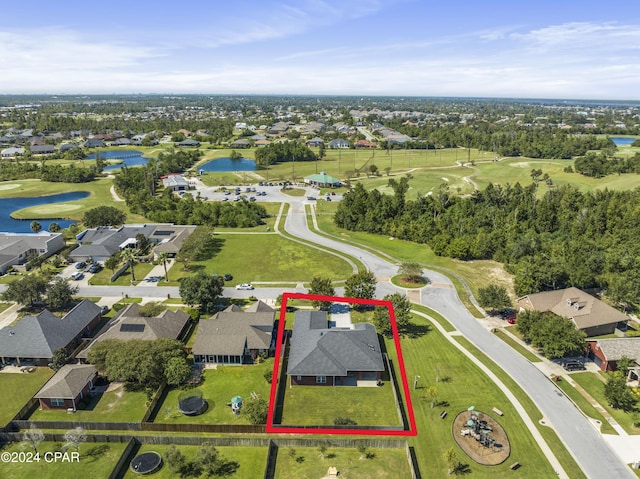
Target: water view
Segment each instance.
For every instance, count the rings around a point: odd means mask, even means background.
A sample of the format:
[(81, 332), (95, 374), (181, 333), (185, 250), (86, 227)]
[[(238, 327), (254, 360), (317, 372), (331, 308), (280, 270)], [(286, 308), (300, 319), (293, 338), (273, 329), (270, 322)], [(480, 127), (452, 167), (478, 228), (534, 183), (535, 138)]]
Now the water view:
[[(122, 163), (105, 167), (103, 171), (110, 171), (119, 169), (125, 166), (130, 167), (135, 166), (146, 165), (149, 159), (142, 156), (142, 152), (133, 150), (118, 150), (116, 151), (109, 151), (99, 152), (100, 158), (104, 160), (116, 160), (114, 159), (122, 160)], [(87, 157), (86, 160), (95, 160), (97, 154), (93, 153)]]
[[(25, 208), (39, 205), (74, 201), (88, 197), (90, 192), (72, 192), (53, 195), (33, 197), (0, 198), (0, 232), (31, 233), (30, 225), (33, 219), (23, 220), (14, 219), (9, 215), (13, 212)], [(61, 228), (66, 228), (76, 221), (61, 219), (34, 219), (39, 222), (43, 231), (48, 230), (50, 224), (54, 222), (59, 224)]]
[(624, 146), (632, 144), (637, 139), (635, 138), (614, 137), (609, 138), (614, 142), (616, 146)]
[(220, 158), (209, 161), (198, 167), (199, 171), (210, 172), (223, 172), (246, 171), (255, 171), (257, 168), (255, 161), (247, 158), (233, 159), (226, 157), (224, 158)]

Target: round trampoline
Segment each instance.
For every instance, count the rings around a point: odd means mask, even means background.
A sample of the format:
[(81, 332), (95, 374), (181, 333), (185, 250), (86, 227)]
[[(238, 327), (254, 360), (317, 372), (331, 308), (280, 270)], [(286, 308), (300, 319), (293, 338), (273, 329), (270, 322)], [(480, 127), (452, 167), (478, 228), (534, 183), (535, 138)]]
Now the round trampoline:
[(162, 460), (161, 455), (157, 452), (154, 451), (144, 452), (145, 453), (140, 454), (133, 459), (130, 464), (130, 469), (134, 472), (140, 474), (149, 474), (154, 472), (158, 470), (162, 465)]
[(207, 402), (202, 397), (202, 392), (198, 390), (189, 390), (181, 393), (178, 399), (178, 408), (179, 412), (185, 415), (193, 416), (201, 414), (207, 410)]

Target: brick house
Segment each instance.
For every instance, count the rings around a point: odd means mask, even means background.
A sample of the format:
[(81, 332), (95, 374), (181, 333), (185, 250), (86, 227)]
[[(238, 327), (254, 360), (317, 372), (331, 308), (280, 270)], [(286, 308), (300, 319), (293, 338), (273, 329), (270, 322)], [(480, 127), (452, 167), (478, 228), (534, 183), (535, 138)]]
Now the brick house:
[(34, 397), (38, 399), (40, 404), (40, 408), (44, 410), (53, 409), (70, 409), (77, 410), (78, 405), (89, 393), (97, 376), (97, 370), (94, 366), (86, 364), (67, 364), (60, 369), (42, 388)]

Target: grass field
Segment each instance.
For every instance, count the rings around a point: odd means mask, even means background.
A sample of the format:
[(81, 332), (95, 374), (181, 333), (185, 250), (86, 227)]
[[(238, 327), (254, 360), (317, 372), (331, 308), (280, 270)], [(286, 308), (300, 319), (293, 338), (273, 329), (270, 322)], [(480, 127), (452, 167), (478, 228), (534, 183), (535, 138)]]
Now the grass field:
[[(324, 476), (330, 466), (336, 467), (340, 477), (355, 479), (394, 479), (411, 477), (406, 452), (402, 449), (370, 449), (366, 451), (372, 455), (369, 459), (361, 458), (361, 454), (355, 448), (328, 448), (323, 459), (318, 448), (295, 447), (295, 448), (280, 448), (278, 452), (275, 477), (279, 479), (318, 479)], [(424, 477), (435, 477), (424, 473), (428, 471), (422, 471)]]
[[(247, 447), (215, 446), (221, 458), (227, 461), (231, 461), (236, 462), (238, 466), (235, 472), (228, 477), (235, 479), (255, 479), (263, 476), (266, 463), (268, 447)], [(173, 479), (180, 476), (173, 472), (165, 462), (160, 470), (150, 475), (155, 479)], [(193, 460), (197, 454), (199, 446), (179, 446), (178, 448), (184, 455), (187, 461)], [(171, 446), (163, 445), (142, 445), (138, 453), (153, 451), (163, 454)], [(139, 478), (141, 476), (128, 469), (122, 479), (128, 479)]]
[(302, 245), (277, 235), (227, 234), (221, 233), (215, 236), (219, 241), (219, 251), (211, 260), (191, 263), (189, 272), (184, 272), (182, 263), (176, 263), (169, 272), (170, 283), (176, 284), (179, 279), (199, 269), (208, 273), (233, 274), (234, 283), (269, 282), (291, 283), (307, 281), (316, 275), (334, 280), (346, 278), (352, 274), (352, 268), (343, 260), (320, 250)]
[(146, 395), (144, 391), (130, 391), (121, 386), (118, 389), (100, 394), (96, 394), (88, 405), (82, 405), (78, 406), (78, 410), (72, 415), (67, 414), (66, 409), (56, 410), (37, 410), (31, 415), (30, 420), (74, 421), (99, 422), (140, 422), (146, 412)]
[[(103, 268), (102, 270), (95, 274), (90, 278), (89, 283), (92, 285), (102, 285), (125, 286), (131, 286), (131, 270), (129, 269), (122, 274), (113, 282), (110, 281), (111, 276), (113, 275), (113, 271)], [(147, 274), (153, 269), (154, 265), (150, 263), (138, 263), (134, 265), (134, 272), (137, 283), (144, 279)]]
[[(443, 454), (452, 446), (461, 461), (469, 465), (473, 477), (487, 478), (514, 477), (509, 465), (518, 460), (523, 465), (521, 477), (552, 477), (554, 472), (513, 406), (499, 389), (470, 361), (456, 348), (442, 337), (440, 333), (424, 318), (415, 315), (413, 322), (430, 327), (431, 331), (418, 338), (402, 339), (401, 344), (409, 378), (420, 376), (419, 388), (411, 392), (420, 439), (410, 441), (415, 447), (421, 471), (429, 477), (445, 477), (447, 468)], [(490, 412), (495, 405), (505, 413), (497, 420), (505, 429), (511, 443), (511, 455), (505, 463), (497, 466), (481, 466), (471, 461), (457, 445), (452, 437), (451, 424), (456, 414), (472, 405), (479, 411)], [(430, 386), (435, 386), (438, 392), (437, 398), (438, 406), (432, 409), (425, 390)], [(449, 412), (447, 419), (441, 420), (440, 413), (443, 409)], [(439, 383), (434, 381), (439, 376)]]
[(185, 390), (179, 388), (171, 389), (160, 407), (155, 422), (164, 423), (226, 424), (250, 424), (246, 416), (242, 414), (234, 416), (231, 409), (226, 404), (230, 402), (232, 397), (239, 395), (245, 399), (251, 398), (251, 392), (255, 392), (260, 397), (268, 400), (271, 386), (266, 381), (263, 375), (265, 371), (273, 369), (273, 358), (259, 365), (233, 366), (220, 366), (216, 369), (206, 369), (203, 374), (204, 382), (195, 389), (202, 392), (203, 398), (208, 402), (208, 408), (205, 413), (197, 416), (185, 416), (178, 412), (177, 407), (179, 395)]
[(10, 394), (3, 394), (3, 399), (0, 403), (0, 426), (3, 426), (9, 422), (29, 400), (35, 394), (36, 394), (54, 373), (51, 369), (44, 367), (38, 367), (33, 373), (14, 373), (4, 372), (0, 373), (0, 391), (11, 392)]
[(500, 330), (496, 330), (495, 335), (515, 350), (529, 361), (532, 362), (539, 362), (543, 360), (529, 350)]
[[(62, 451), (63, 443), (43, 442), (38, 449), (41, 456), (41, 462), (0, 464), (0, 476), (4, 479), (21, 479), (35, 477), (42, 479), (84, 479), (88, 477), (98, 478), (108, 478), (112, 470), (125, 448), (125, 443), (81, 443), (79, 450), (79, 462), (54, 462), (46, 463), (44, 459), (46, 452)], [(24, 450), (21, 443), (12, 443), (1, 450), (11, 452), (34, 451), (30, 448)]]
[(587, 391), (624, 429), (629, 434), (640, 434), (640, 428), (634, 427), (631, 415), (621, 410), (610, 407), (604, 395), (604, 382), (599, 379), (594, 373), (588, 372), (583, 372), (579, 373), (575, 373), (571, 375), (572, 379)]
[(603, 423), (599, 431), (603, 434), (609, 434), (618, 435), (616, 431), (593, 405), (568, 382), (563, 380), (561, 380), (555, 383), (557, 387), (563, 391), (578, 407), (586, 416), (597, 420)]

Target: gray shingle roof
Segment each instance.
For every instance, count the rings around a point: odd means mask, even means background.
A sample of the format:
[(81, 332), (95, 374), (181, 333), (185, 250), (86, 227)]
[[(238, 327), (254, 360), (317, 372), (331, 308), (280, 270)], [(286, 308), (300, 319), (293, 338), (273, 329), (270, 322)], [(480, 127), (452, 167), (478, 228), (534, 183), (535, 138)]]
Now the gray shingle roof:
[(245, 344), (250, 349), (270, 349), (275, 314), (274, 309), (268, 308), (272, 311), (258, 311), (254, 312), (231, 310), (227, 308), (226, 310), (215, 314), (212, 318), (200, 320), (195, 341), (192, 348), (192, 354), (197, 355), (244, 355)]
[(85, 360), (91, 347), (98, 342), (108, 339), (131, 340), (129, 339), (152, 340), (164, 338), (171, 339), (177, 339), (183, 329), (189, 320), (189, 316), (184, 312), (179, 310), (174, 312), (167, 310), (156, 317), (145, 317), (139, 316), (140, 304), (134, 303), (123, 310), (100, 332), (87, 348), (78, 353), (77, 358)]
[(597, 346), (603, 353), (607, 361), (619, 361), (623, 356), (633, 360), (640, 360), (640, 337), (630, 337), (628, 338), (614, 338), (600, 339), (596, 341)]
[(312, 376), (347, 376), (348, 371), (384, 371), (384, 365), (376, 330), (372, 324), (366, 323), (357, 323), (351, 329), (337, 328), (328, 328), (326, 312), (316, 311), (297, 311), (291, 341), (287, 372), (288, 375)]
[(62, 367), (42, 388), (34, 397), (37, 398), (52, 398), (73, 399), (80, 393), (87, 383), (96, 376), (97, 370), (95, 366), (86, 364), (81, 365), (77, 364), (71, 365), (69, 364)]
[(40, 358), (52, 358), (55, 350), (61, 347), (66, 347), (76, 336), (84, 331), (95, 317), (101, 314), (101, 309), (94, 303), (85, 299), (62, 318), (53, 315), (50, 311), (46, 310), (35, 316), (28, 315), (22, 318), (16, 325), (3, 328), (0, 332), (0, 355), (7, 357)]

